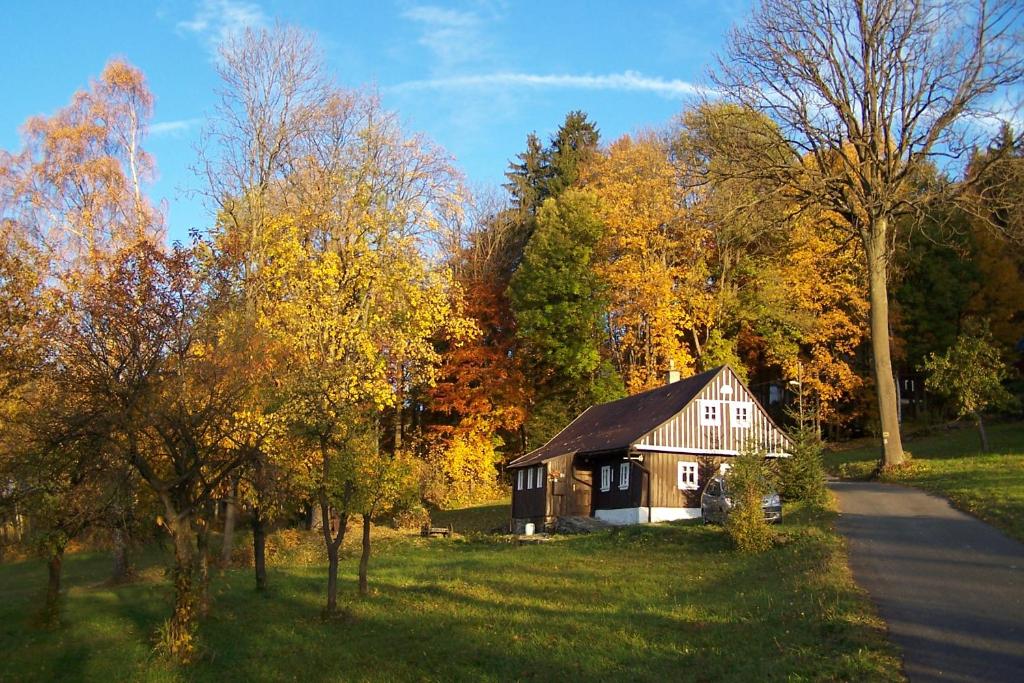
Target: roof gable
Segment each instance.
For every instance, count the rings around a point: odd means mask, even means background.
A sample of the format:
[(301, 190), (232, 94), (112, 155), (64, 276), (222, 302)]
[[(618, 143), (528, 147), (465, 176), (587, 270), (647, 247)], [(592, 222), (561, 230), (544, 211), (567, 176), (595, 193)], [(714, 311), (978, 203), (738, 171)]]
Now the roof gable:
[(627, 449), (636, 441), (670, 419), (684, 409), (704, 387), (726, 367), (722, 366), (671, 384), (618, 400), (590, 407), (545, 445), (511, 462), (509, 468), (523, 467), (562, 455), (580, 453), (596, 453)]
[[(789, 440), (735, 373), (727, 365), (700, 389), (687, 406), (636, 440), (635, 445), (638, 450), (681, 452), (701, 454), (736, 455), (750, 442), (771, 456), (785, 455), (790, 445)], [(709, 425), (704, 422), (700, 413), (705, 402), (712, 404), (717, 412), (717, 425)], [(737, 406), (746, 408), (744, 421), (740, 422), (734, 410)]]

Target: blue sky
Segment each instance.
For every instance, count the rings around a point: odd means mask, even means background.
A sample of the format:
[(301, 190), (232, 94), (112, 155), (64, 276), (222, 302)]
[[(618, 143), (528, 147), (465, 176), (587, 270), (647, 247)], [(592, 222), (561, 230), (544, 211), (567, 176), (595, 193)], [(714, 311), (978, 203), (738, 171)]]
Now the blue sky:
[(160, 176), (149, 191), (154, 200), (167, 202), (169, 238), (182, 239), (192, 227), (204, 228), (210, 214), (187, 191), (199, 183), (188, 168), (194, 159), (193, 145), (215, 98), (214, 52), (219, 39), (248, 25), (269, 25), (278, 20), (316, 32), (334, 77), (345, 86), (377, 86), (387, 107), (398, 112), (410, 130), (424, 132), (448, 151), (473, 187), (500, 185), (509, 159), (524, 148), (526, 135), (533, 130), (547, 138), (571, 109), (583, 109), (599, 125), (605, 142), (640, 128), (662, 126), (680, 111), (693, 87), (699, 83), (731, 24), (742, 19), (750, 3), (746, 0), (631, 2), (606, 0), (530, 2), (523, 1), (411, 2), (187, 0), (182, 2), (92, 0), (88, 2), (6, 3), (0, 34), (0, 85), (5, 96), (0, 106), (0, 147), (14, 149), (20, 145), (19, 128), (30, 115), (52, 113), (100, 72), (110, 57), (123, 57), (144, 71), (157, 102), (147, 147), (156, 158)]

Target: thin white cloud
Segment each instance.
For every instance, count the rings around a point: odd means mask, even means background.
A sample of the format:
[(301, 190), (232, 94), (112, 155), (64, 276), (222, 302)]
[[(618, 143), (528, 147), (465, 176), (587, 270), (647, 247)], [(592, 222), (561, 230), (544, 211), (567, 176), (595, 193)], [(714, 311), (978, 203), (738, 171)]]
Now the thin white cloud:
[(671, 98), (681, 98), (714, 94), (711, 90), (683, 80), (647, 76), (635, 71), (598, 75), (547, 74), (535, 74), (511, 72), (456, 76), (403, 82), (386, 89), (395, 92), (430, 90), (478, 90), (502, 88), (548, 88), (648, 92)]
[(443, 72), (465, 64), (478, 62), (490, 49), (483, 30), (484, 23), (480, 17), (474, 13), (429, 5), (413, 6), (401, 14), (402, 17), (419, 25), (421, 29), (418, 43), (432, 53), (435, 59), (435, 68)]
[(157, 122), (149, 126), (149, 133), (155, 137), (165, 136), (169, 135), (172, 136), (179, 135), (186, 132), (201, 123), (201, 119), (197, 118)]
[(179, 31), (195, 35), (204, 41), (209, 49), (214, 50), (227, 39), (249, 27), (265, 26), (269, 23), (268, 18), (260, 6), (254, 3), (237, 0), (201, 0), (198, 4), (195, 13), (191, 19), (178, 22), (176, 26)]

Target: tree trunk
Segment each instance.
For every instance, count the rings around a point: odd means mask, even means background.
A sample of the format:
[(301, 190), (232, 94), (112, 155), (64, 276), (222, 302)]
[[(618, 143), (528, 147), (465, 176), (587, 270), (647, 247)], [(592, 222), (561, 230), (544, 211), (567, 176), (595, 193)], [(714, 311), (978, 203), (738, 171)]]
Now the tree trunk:
[(191, 518), (187, 515), (183, 517), (172, 517), (169, 526), (174, 543), (175, 561), (173, 580), (175, 593), (173, 611), (161, 644), (172, 657), (182, 663), (190, 663), (195, 652), (196, 602), (195, 584), (196, 564), (196, 555)]
[(202, 616), (206, 616), (209, 612), (210, 596), (209, 560), (210, 556), (209, 539), (209, 526), (206, 520), (199, 520), (196, 537), (197, 543), (197, 551), (195, 559), (196, 565), (196, 577), (199, 584), (196, 588), (198, 613)]
[(367, 576), (368, 566), (371, 550), (371, 516), (368, 514), (362, 514), (362, 548), (358, 573), (358, 582), (359, 594), (366, 597), (369, 593)]
[(111, 581), (116, 584), (125, 583), (131, 579), (133, 573), (130, 558), (128, 534), (127, 530), (118, 522), (114, 527), (112, 532), (113, 536), (113, 564)]
[(989, 443), (981, 412), (974, 413), (975, 414), (979, 430), (982, 452), (987, 454), (989, 451)]
[(60, 609), (60, 597), (64, 548), (60, 547), (52, 552), (47, 562), (48, 574), (48, 580), (43, 615), (43, 621), (47, 624), (54, 624), (59, 621)]
[(339, 559), (339, 547), (329, 542), (327, 546), (327, 551), (329, 563), (328, 570), (327, 593), (327, 600), (325, 610), (325, 616), (332, 616), (337, 614), (337, 582)]
[(868, 270), (870, 303), (870, 329), (874, 374), (882, 432), (882, 465), (888, 467), (900, 464), (904, 460), (897, 409), (896, 387), (893, 375), (890, 347), (888, 294), (887, 289), (887, 261), (885, 254), (888, 224), (887, 219), (880, 218), (874, 232), (877, 237), (865, 246)]
[(261, 592), (267, 590), (267, 580), (265, 555), (266, 535), (266, 527), (260, 507), (256, 506), (253, 510), (252, 519), (252, 524), (254, 563), (256, 590)]
[(230, 495), (226, 503), (222, 548), (221, 549), (221, 565), (225, 567), (230, 565), (233, 551), (234, 533), (236, 524), (237, 512), (238, 479), (236, 476), (232, 482)]

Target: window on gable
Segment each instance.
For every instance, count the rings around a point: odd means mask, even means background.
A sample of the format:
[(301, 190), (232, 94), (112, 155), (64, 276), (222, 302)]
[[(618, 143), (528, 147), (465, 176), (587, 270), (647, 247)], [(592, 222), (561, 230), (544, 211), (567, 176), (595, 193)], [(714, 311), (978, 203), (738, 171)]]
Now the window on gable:
[(600, 491), (610, 491), (612, 480), (612, 466), (602, 466), (601, 471), (601, 482)]
[(698, 409), (700, 412), (700, 426), (718, 426), (720, 422), (719, 402), (703, 400), (698, 402)]
[(629, 488), (630, 472), (630, 462), (624, 462), (620, 464), (620, 473), (619, 490), (625, 490)]
[(699, 485), (698, 476), (699, 478), (698, 462), (689, 462), (681, 461), (677, 463), (678, 473), (678, 488), (682, 490), (696, 490)]
[(750, 427), (751, 421), (752, 404), (749, 402), (736, 402), (732, 404), (732, 426), (744, 428)]
[(530, 467), (527, 471), (527, 489), (532, 489), (534, 486), (533, 482), (534, 480), (534, 469)]
[(536, 485), (539, 489), (544, 487), (544, 466), (542, 465), (536, 468)]
[(517, 490), (523, 491), (524, 477), (524, 470), (520, 469), (517, 473)]

